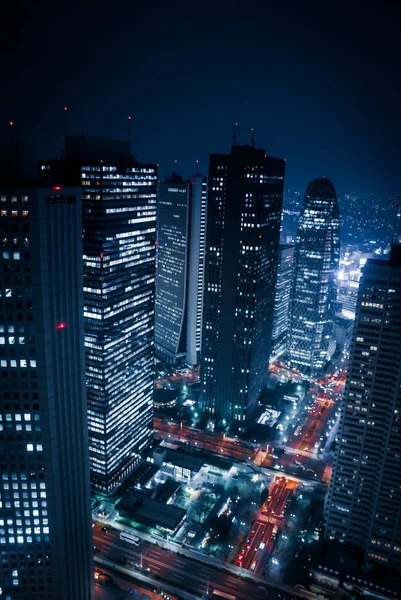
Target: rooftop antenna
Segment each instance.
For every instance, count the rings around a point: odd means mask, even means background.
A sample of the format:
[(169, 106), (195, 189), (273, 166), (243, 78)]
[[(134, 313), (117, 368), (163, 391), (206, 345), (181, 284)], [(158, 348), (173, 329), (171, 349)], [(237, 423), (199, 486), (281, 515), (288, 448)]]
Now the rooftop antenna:
[(10, 134), (10, 143), (16, 143), (16, 139), (15, 122), (11, 120), (8, 123)]
[(131, 154), (131, 126), (132, 118), (130, 114), (128, 117), (128, 135), (129, 151)]
[(232, 145), (235, 146), (236, 146), (236, 137), (238, 124), (239, 123), (235, 122), (234, 130), (232, 136)]
[(67, 106), (63, 106), (64, 118), (64, 137), (62, 149), (61, 154), (61, 158), (65, 158), (66, 152), (65, 148), (66, 146), (66, 139), (68, 132), (68, 110)]
[(68, 109), (65, 105), (64, 107), (64, 137), (66, 137), (68, 133)]
[(251, 128), (251, 145), (254, 149), (255, 145), (254, 130), (254, 128)]

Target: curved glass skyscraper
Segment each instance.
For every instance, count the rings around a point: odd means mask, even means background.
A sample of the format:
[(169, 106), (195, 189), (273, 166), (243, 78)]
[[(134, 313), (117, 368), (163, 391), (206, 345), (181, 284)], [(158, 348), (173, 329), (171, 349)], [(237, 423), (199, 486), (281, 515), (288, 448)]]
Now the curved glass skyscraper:
[(336, 283), (336, 273), (338, 269), (340, 248), (339, 233), (339, 211), (337, 197), (333, 184), (325, 177), (314, 180), (308, 185), (298, 226), (294, 258), (294, 273), (292, 291), (291, 326), (289, 345), (290, 364), (306, 375), (316, 375), (323, 370), (332, 337)]

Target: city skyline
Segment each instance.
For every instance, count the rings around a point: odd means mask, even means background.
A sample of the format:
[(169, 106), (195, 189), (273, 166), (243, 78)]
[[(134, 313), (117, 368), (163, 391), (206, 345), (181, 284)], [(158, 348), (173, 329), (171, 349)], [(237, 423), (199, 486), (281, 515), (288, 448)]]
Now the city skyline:
[[(340, 463), (338, 430), (343, 413), (341, 396), (352, 334), (352, 306), (342, 292), (335, 297), (333, 285), (339, 267), (339, 219), (336, 192), (328, 178), (314, 179), (307, 187), (299, 220), (294, 262), (291, 245), (280, 245), (280, 237), (288, 237), (287, 225), (281, 219), (285, 161), (267, 156), (265, 150), (238, 144), (234, 134), (231, 153), (211, 155), (208, 178), (198, 175), (181, 184), (176, 177), (157, 186), (157, 166), (144, 164), (129, 156), (128, 142), (87, 136), (67, 137), (63, 159), (40, 161), (40, 179), (67, 205), (65, 185), (75, 185), (83, 197), (83, 254), (73, 260), (83, 267), (84, 323), (80, 331), (86, 347), (89, 436), (89, 463), (92, 468), (92, 513), (96, 580), (105, 577), (103, 555), (112, 562), (112, 579), (120, 562), (133, 571), (154, 568), (154, 552), (167, 580), (171, 582), (178, 568), (170, 569), (170, 538), (192, 548), (184, 552), (189, 585), (194, 587), (190, 552), (201, 547), (211, 556), (216, 543), (229, 567), (239, 568), (238, 586), (243, 585), (242, 572), (268, 578), (280, 561), (287, 523), (297, 514), (308, 517), (312, 526), (296, 534), (301, 545), (305, 539), (319, 547), (319, 564), (311, 563), (307, 578), (292, 579), (290, 567), (284, 581), (293, 581), (291, 600), (297, 596), (297, 585), (321, 581), (322, 571), (335, 565), (327, 553), (333, 540), (323, 530), (323, 499), (335, 455)], [(171, 315), (177, 307), (184, 317), (183, 298), (192, 304), (192, 343), (199, 344), (200, 264), (198, 248), (206, 225), (206, 263), (203, 315), (203, 342), (199, 365), (186, 365), (184, 353), (174, 366), (156, 360), (153, 373), (153, 324), (155, 300), (154, 290), (141, 317), (130, 312), (131, 302), (142, 307), (135, 277), (150, 263), (153, 271), (145, 276), (148, 292), (155, 288), (156, 227), (158, 218), (168, 261), (160, 267), (164, 277), (173, 265), (179, 288), (185, 264), (194, 257), (191, 302), (184, 285), (166, 312)], [(319, 368), (305, 376), (303, 367), (294, 370), (283, 342), (291, 331), (286, 315), (295, 296), (290, 294), (292, 282), (312, 281), (312, 287), (302, 288), (301, 301), (313, 296), (319, 306), (318, 318), (327, 329), (322, 348), (318, 349)], [(352, 280), (357, 285), (366, 257), (376, 255), (360, 234), (371, 225), (360, 219), (354, 244), (343, 246), (340, 281)], [(127, 327), (119, 325), (132, 320), (133, 330), (141, 334), (143, 324), (149, 362), (140, 364), (127, 337)], [(141, 417), (135, 407), (147, 389), (151, 391), (144, 415), (155, 412), (154, 425)], [(269, 365), (269, 346), (275, 336), (284, 352)], [(20, 583), (19, 568), (12, 569), (12, 579), (6, 565), (5, 582), (14, 587)], [(299, 553), (286, 549), (286, 559), (300, 574)], [(160, 551), (143, 536), (142, 525), (159, 537)], [(1, 216), (14, 220), (20, 213), (10, 197), (11, 210), (2, 207)], [(197, 218), (189, 218), (188, 210), (192, 192), (198, 197)], [(99, 397), (103, 389), (113, 391), (97, 415)], [(146, 257), (131, 264), (132, 251), (139, 245)], [(1, 289), (3, 309), (9, 307), (9, 289)], [(385, 269), (387, 249), (384, 244), (378, 268)], [(9, 518), (3, 532), (12, 538), (15, 531)], [(380, 553), (365, 554), (365, 562), (372, 566)], [(134, 417), (118, 407), (119, 400), (134, 409)], [(231, 589), (228, 578), (211, 593)], [(155, 212), (158, 193), (166, 215)], [(2, 245), (18, 244), (18, 237), (3, 238)], [(302, 498), (308, 495), (308, 481), (314, 490), (305, 508)], [(3, 337), (15, 357), (13, 336)], [(220, 539), (222, 522), (231, 522), (229, 529)], [(194, 226), (196, 247), (186, 234)], [(153, 385), (158, 390), (157, 405), (151, 401)], [(16, 176), (11, 162), (7, 166), (9, 180)], [(304, 314), (294, 312), (298, 330)], [(383, 217), (383, 233), (389, 229), (388, 215)], [(68, 328), (67, 318), (56, 327), (62, 331)], [(149, 365), (146, 382), (140, 367)], [(7, 248), (2, 255), (6, 262), (12, 256)], [(238, 541), (237, 516), (243, 529)], [(137, 231), (138, 222), (152, 228)], [(389, 565), (397, 568), (397, 554)], [(5, 497), (10, 488), (4, 479)], [(343, 552), (354, 552), (347, 543)], [(236, 465), (244, 462), (244, 474)], [(119, 293), (109, 298), (109, 289)], [(309, 561), (313, 555), (300, 553)], [(96, 473), (98, 463), (106, 465)]]
[(132, 598), (191, 600), (305, 600), (372, 597), (382, 600), (401, 600), (401, 139), (401, 6), (395, 2), (267, 0), (211, 0), (97, 3), (92, 0), (70, 0), (68, 4), (20, 1), (4, 5), (0, 108), (0, 600), (116, 600)]

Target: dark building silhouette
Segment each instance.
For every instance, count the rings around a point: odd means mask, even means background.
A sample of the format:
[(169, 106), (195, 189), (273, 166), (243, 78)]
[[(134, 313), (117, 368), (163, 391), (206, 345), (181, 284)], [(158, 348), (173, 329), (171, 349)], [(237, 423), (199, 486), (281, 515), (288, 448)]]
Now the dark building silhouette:
[(340, 242), (339, 235), (339, 211), (336, 193), (332, 183), (326, 178), (312, 180), (307, 188), (298, 226), (294, 256), (294, 271), (291, 304), (291, 322), (289, 342), (290, 365), (297, 368), (301, 373), (315, 375), (322, 372), (326, 364), (328, 354), (333, 338), (333, 324), (335, 312), (336, 290), (336, 276), (339, 265)]
[[(82, 209), (80, 188), (56, 188), (18, 182), (12, 185), (9, 178), (7, 187), (0, 184), (0, 217), (1, 239), (0, 264), (0, 352), (1, 378), (0, 403), (0, 544), (2, 563), (0, 567), (0, 594), (3, 599), (57, 600), (90, 600), (92, 593), (93, 571), (93, 550), (90, 505), (88, 440), (83, 329), (82, 250)], [(17, 166), (13, 173), (18, 176), (19, 170)]]
[(350, 354), (350, 362), (344, 395), (336, 461), (326, 503), (326, 524), (325, 535), (328, 540), (363, 549), (366, 560), (399, 569), (401, 565), (401, 308), (401, 245), (393, 245), (389, 261), (369, 259), (364, 267), (359, 289), (356, 317)]
[(242, 421), (256, 408), (259, 396), (266, 383), (270, 351), (274, 303), (274, 288), (276, 280), (285, 161), (267, 156), (265, 151), (251, 146), (234, 146), (229, 154), (214, 154), (210, 156), (208, 188), (208, 205), (204, 307), (203, 319), (201, 405), (209, 414)]
[(166, 362), (173, 364), (184, 361), (192, 365), (197, 364), (201, 347), (204, 268), (206, 225), (206, 208), (207, 186), (206, 178), (199, 175), (193, 176), (190, 181), (184, 182), (180, 176), (174, 174), (159, 184), (157, 230), (157, 262), (155, 320), (155, 347), (156, 355)]
[(76, 138), (66, 138), (65, 154), (62, 160), (41, 162), (41, 172), (44, 179), (51, 177), (60, 185), (79, 185), (82, 189), (83, 213), (84, 310), (90, 465), (92, 486), (108, 493), (124, 480), (141, 459), (142, 453), (152, 443), (153, 423), (154, 324), (155, 279), (155, 254), (157, 169), (155, 165), (141, 164), (129, 155), (129, 143), (81, 136)]

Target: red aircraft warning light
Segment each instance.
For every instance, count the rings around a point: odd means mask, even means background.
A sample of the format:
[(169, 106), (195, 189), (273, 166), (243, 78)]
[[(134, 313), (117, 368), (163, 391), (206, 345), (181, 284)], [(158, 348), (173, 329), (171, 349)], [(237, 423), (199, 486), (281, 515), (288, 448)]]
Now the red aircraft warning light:
[(59, 329), (63, 329), (65, 328), (67, 324), (64, 322), (59, 323), (56, 327), (56, 329), (61, 330)]

